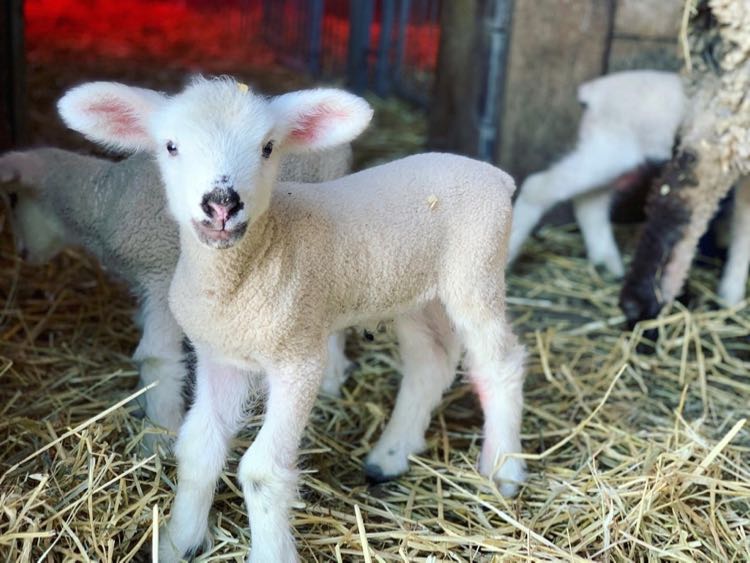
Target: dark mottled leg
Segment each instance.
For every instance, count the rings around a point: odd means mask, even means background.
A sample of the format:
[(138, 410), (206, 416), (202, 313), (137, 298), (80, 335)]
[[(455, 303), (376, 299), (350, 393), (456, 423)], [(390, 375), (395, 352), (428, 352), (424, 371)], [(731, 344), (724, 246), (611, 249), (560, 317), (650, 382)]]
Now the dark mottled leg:
[(692, 167), (695, 157), (689, 153), (684, 153), (668, 163), (660, 180), (656, 182), (647, 206), (647, 221), (641, 236), (629, 271), (625, 279), (620, 297), (620, 305), (626, 317), (629, 328), (633, 328), (637, 322), (657, 316), (663, 304), (660, 293), (660, 279), (661, 273), (674, 247), (683, 235), (684, 229), (690, 219), (690, 210), (679, 188), (692, 179), (680, 173), (680, 169)]

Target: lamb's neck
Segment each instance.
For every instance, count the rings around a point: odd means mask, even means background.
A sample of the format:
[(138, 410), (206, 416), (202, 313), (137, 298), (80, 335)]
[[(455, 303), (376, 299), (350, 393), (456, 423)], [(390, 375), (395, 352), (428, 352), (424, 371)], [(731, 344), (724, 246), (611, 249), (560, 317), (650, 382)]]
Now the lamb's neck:
[(180, 231), (181, 252), (180, 257), (180, 270), (192, 280), (200, 285), (209, 285), (214, 290), (232, 292), (245, 282), (265, 259), (272, 244), (272, 239), (275, 232), (275, 223), (267, 212), (252, 224), (238, 243), (228, 249), (212, 249), (200, 243), (192, 230), (192, 226), (181, 226)]

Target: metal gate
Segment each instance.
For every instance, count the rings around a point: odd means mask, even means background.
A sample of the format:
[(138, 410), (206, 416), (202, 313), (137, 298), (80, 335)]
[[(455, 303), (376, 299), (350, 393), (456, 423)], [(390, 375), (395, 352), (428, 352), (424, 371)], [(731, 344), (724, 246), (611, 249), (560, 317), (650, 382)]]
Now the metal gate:
[(315, 77), (334, 78), (345, 77), (350, 88), (359, 92), (371, 88), (381, 95), (396, 94), (422, 104), (427, 104), (437, 61), (439, 37), (439, 13), (441, 0), (263, 0), (262, 34), (266, 42), (274, 48), (281, 63), (308, 72)]

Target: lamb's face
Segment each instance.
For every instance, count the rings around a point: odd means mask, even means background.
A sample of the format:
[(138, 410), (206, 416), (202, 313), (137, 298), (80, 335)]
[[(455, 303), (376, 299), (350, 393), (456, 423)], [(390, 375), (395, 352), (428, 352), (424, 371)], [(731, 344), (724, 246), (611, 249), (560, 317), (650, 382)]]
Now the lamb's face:
[(240, 240), (247, 229), (268, 207), (278, 168), (278, 151), (274, 152), (273, 120), (266, 99), (251, 93), (231, 81), (197, 81), (184, 92), (170, 99), (162, 111), (155, 112), (150, 123), (150, 132), (156, 143), (156, 154), (166, 188), (170, 210), (179, 223), (193, 232), (201, 243), (214, 248), (228, 248)]

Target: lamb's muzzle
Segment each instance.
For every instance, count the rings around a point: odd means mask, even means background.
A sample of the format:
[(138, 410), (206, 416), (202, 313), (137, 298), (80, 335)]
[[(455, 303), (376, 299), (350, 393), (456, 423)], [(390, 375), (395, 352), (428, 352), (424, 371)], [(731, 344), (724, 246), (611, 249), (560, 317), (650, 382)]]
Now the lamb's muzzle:
[[(237, 218), (239, 213), (243, 210), (244, 204), (241, 200), (239, 194), (230, 186), (222, 186), (204, 194), (201, 205), (206, 217), (200, 221), (192, 220), (199, 240), (208, 246), (221, 249), (230, 247), (242, 238), (247, 228), (247, 222)], [(228, 184), (228, 176), (222, 176), (222, 184)]]

